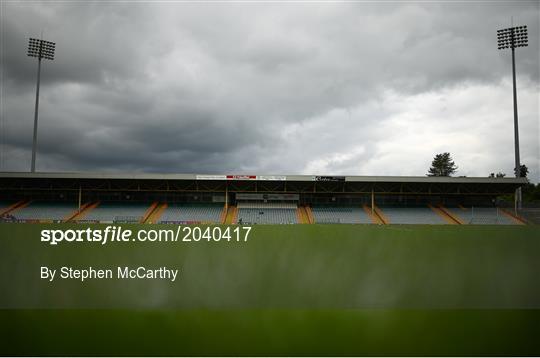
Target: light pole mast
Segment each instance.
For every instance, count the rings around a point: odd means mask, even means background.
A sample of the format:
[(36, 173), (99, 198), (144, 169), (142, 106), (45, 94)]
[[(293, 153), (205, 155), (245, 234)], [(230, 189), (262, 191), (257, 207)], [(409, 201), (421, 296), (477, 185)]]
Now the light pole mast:
[[(525, 47), (528, 45), (527, 26), (518, 26), (499, 30), (497, 31), (498, 43), (498, 50), (510, 48), (512, 53), (512, 65), (513, 87), (513, 98), (514, 120), (514, 132), (515, 154), (515, 175), (518, 179), (521, 175), (521, 169), (519, 147), (518, 113), (517, 104), (516, 74), (515, 67), (515, 48), (520, 47)], [(521, 188), (517, 188), (515, 197), (516, 199), (516, 209), (521, 209)]]
[(37, 143), (37, 131), (38, 119), (39, 97), (40, 83), (41, 61), (44, 58), (50, 60), (54, 60), (55, 43), (38, 39), (30, 38), (28, 46), (28, 56), (38, 58), (37, 84), (36, 89), (36, 93), (35, 110), (34, 119), (33, 140), (32, 153), (31, 172), (35, 172), (35, 166)]

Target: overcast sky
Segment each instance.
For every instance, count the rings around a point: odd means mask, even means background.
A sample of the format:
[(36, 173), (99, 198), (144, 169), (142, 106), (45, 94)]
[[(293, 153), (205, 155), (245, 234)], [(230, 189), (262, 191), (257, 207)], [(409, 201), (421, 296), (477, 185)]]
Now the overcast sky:
[(435, 153), (450, 152), (459, 168), (456, 175), (483, 176), (500, 171), (512, 175), (514, 164), (511, 51), (497, 51), (496, 30), (514, 25), (528, 25), (529, 47), (516, 49), (521, 152), (522, 162), (530, 168), (530, 178), (537, 182), (540, 178), (539, 115), (540, 78), (539, 73), (539, 2), (348, 2), (344, 3), (180, 2), (9, 2), (1, 0), (1, 171), (28, 171), (30, 166), (37, 60), (26, 56), (28, 37), (40, 37), (57, 43), (55, 61), (43, 60), (40, 99), (37, 171), (86, 171), (267, 174), (425, 175)]

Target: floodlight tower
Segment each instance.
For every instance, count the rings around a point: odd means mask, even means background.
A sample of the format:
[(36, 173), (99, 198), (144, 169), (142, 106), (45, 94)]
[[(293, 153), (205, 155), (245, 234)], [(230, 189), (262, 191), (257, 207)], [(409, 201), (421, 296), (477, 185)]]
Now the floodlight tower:
[[(518, 47), (526, 47), (528, 44), (527, 26), (520, 26), (497, 30), (498, 44), (498, 50), (510, 48), (512, 53), (512, 64), (513, 86), (513, 96), (514, 118), (514, 129), (515, 151), (515, 175), (518, 179), (521, 175), (521, 170), (519, 148), (518, 116), (517, 103), (516, 77), (515, 66), (515, 49)], [(517, 209), (521, 209), (521, 188), (516, 189), (516, 205)]]
[(35, 116), (34, 117), (33, 142), (32, 153), (31, 172), (35, 172), (36, 147), (37, 145), (37, 126), (38, 118), (39, 96), (40, 81), (41, 63), (42, 59), (54, 60), (55, 43), (39, 39), (30, 38), (28, 46), (28, 56), (38, 58), (37, 84), (36, 89)]

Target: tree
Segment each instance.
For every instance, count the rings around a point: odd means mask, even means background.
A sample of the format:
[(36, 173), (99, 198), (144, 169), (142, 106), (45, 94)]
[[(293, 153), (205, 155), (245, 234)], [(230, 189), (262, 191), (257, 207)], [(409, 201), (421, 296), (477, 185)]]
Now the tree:
[(507, 175), (506, 174), (502, 172), (498, 172), (497, 174), (491, 173), (490, 173), (489, 177), (492, 178), (503, 178)]
[(455, 173), (458, 168), (455, 164), (449, 153), (445, 152), (446, 153), (437, 154), (434, 158), (428, 172), (427, 176), (450, 176)]
[(526, 165), (525, 164), (521, 164), (523, 165), (520, 165), (520, 177), (525, 177), (526, 179), (528, 172), (529, 174), (529, 171)]

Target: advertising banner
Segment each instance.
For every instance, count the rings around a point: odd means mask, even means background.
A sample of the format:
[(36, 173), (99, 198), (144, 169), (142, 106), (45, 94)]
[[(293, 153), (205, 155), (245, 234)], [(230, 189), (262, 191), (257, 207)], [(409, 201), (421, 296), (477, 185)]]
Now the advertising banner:
[(345, 176), (315, 176), (311, 178), (314, 181), (325, 181), (340, 182), (344, 182), (345, 180)]
[(196, 175), (196, 180), (225, 180), (227, 176), (223, 175)]

